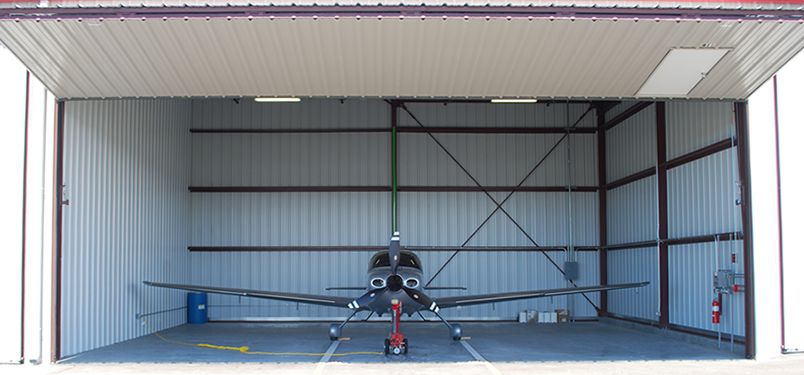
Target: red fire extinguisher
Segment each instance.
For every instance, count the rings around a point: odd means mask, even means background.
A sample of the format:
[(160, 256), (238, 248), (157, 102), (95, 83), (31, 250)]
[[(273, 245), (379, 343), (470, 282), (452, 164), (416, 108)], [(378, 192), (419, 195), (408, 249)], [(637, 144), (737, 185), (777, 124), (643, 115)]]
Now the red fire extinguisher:
[(720, 322), (720, 304), (718, 300), (719, 299), (714, 299), (712, 303), (712, 323), (715, 324), (719, 324)]

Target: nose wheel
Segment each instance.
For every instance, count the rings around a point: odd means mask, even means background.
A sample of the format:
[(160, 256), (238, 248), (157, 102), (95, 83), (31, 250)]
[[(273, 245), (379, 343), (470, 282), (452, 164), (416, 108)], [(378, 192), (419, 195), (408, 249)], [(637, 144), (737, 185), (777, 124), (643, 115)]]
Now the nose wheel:
[(404, 338), (399, 346), (394, 346), (391, 339), (385, 339), (384, 352), (386, 355), (395, 354), (393, 355), (408, 354), (408, 340)]

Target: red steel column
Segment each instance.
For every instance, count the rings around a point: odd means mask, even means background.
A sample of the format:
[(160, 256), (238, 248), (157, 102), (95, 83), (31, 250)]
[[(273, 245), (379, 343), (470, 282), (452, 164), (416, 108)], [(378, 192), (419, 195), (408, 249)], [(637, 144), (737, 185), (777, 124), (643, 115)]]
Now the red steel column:
[(660, 290), (660, 319), (659, 324), (660, 328), (668, 328), (670, 324), (669, 315), (669, 267), (668, 246), (666, 242), (668, 238), (668, 212), (667, 189), (666, 142), (666, 125), (665, 102), (656, 102), (657, 162), (658, 214), (659, 232), (659, 268)]
[[(600, 285), (608, 285), (607, 264), (607, 236), (607, 191), (605, 187), (606, 183), (606, 140), (605, 135), (606, 131), (605, 110), (598, 106), (596, 111), (598, 130), (597, 136), (598, 158), (598, 175), (599, 227), (599, 263)], [(607, 291), (600, 291), (600, 309), (598, 313), (599, 317), (608, 317), (608, 296)]]

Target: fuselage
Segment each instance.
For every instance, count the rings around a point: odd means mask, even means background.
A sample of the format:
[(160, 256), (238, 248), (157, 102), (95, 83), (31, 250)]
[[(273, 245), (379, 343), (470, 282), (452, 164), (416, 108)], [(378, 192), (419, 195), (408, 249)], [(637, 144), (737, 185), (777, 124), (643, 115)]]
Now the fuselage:
[(366, 308), (380, 315), (392, 311), (392, 305), (395, 300), (401, 302), (402, 313), (410, 315), (426, 307), (412, 299), (400, 286), (404, 285), (409, 289), (421, 291), (423, 287), (423, 274), (419, 258), (412, 252), (404, 251), (400, 252), (401, 257), (396, 276), (392, 273), (390, 264), (388, 251), (377, 252), (372, 258), (367, 275), (367, 293), (376, 290), (381, 292), (383, 288), (388, 287), (382, 295), (370, 304)]

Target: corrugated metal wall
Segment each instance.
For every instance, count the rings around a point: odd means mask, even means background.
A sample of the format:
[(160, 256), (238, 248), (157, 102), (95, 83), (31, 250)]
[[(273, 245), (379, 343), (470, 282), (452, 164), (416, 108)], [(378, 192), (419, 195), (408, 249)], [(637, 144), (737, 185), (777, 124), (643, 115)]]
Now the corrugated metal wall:
[[(345, 192), (189, 193), (186, 187), (294, 187), (391, 186), (391, 134), (369, 129), (390, 129), (390, 104), (379, 100), (305, 100), (301, 103), (261, 105), (248, 100), (128, 100), (67, 102), (65, 180), (71, 205), (65, 208), (64, 351), (65, 356), (146, 333), (133, 315), (183, 307), (185, 293), (140, 286), (144, 279), (308, 293), (360, 294), (348, 291), (326, 292), (328, 286), (363, 286), (369, 251), (186, 252), (186, 246), (386, 246), (391, 228), (391, 192)], [(483, 186), (514, 186), (547, 154), (546, 158), (523, 186), (597, 186), (597, 147), (595, 135), (573, 134), (560, 142), (562, 134), (438, 134), (434, 135)], [(724, 151), (668, 171), (670, 237), (740, 230), (734, 215), (730, 151)], [(462, 251), (440, 274), (432, 285), (468, 287), (467, 294), (564, 287), (568, 284), (546, 256), (560, 265), (569, 257), (565, 251), (505, 251)], [(483, 192), (403, 192), (399, 194), (399, 225), (403, 246), (461, 246), (496, 206)], [(540, 246), (597, 246), (599, 237), (597, 192), (516, 192), (503, 207)], [(426, 126), (593, 126), (596, 122), (583, 105), (504, 106), (418, 103), (407, 107)], [(710, 297), (715, 244), (671, 246), (671, 323), (688, 327), (711, 330), (709, 309), (697, 312)], [(648, 288), (609, 292), (611, 313), (652, 321), (658, 320), (658, 250), (650, 248), (608, 251), (609, 283), (652, 281)], [(651, 241), (657, 238), (656, 180), (655, 175), (608, 191), (609, 244)], [(402, 132), (398, 138), (399, 185), (420, 187), (471, 186), (475, 185), (427, 134)], [(729, 137), (728, 105), (686, 103), (668, 103), (668, 151), (668, 158)], [(655, 112), (652, 106), (607, 133), (608, 174), (611, 181), (655, 166)], [(343, 317), (347, 312), (323, 307), (210, 295), (209, 312), (212, 319), (321, 319)], [(447, 317), (473, 319), (512, 319), (521, 310), (567, 308), (577, 317), (595, 317), (594, 307), (579, 295), (446, 310)], [(515, 247), (534, 245), (499, 211), (482, 227), (466, 246)], [(599, 279), (598, 252), (578, 251), (581, 274), (577, 285), (596, 285)], [(420, 251), (427, 277), (434, 274), (453, 253), (445, 250)], [(157, 330), (185, 321), (182, 309), (149, 317)], [(274, 129), (281, 133), (202, 133), (189, 130)], [(718, 242), (720, 259), (741, 251), (741, 242)], [(399, 126), (418, 126), (405, 111), (399, 110)], [(491, 195), (500, 203), (508, 194), (494, 191)], [(303, 132), (310, 129), (339, 129), (343, 132)], [(433, 297), (457, 292), (433, 291)], [(599, 295), (588, 296), (597, 306)], [(723, 317), (738, 322), (742, 316)]]
[(607, 197), (607, 219), (609, 244), (622, 244), (654, 240), (658, 239), (657, 187), (656, 177), (652, 176), (609, 191)]
[[(667, 170), (668, 237), (672, 239), (728, 233), (741, 232), (740, 208), (734, 204), (739, 197), (736, 183), (735, 150), (728, 149)], [(669, 246), (670, 298), (669, 304), (670, 324), (696, 329), (744, 334), (744, 301), (741, 293), (724, 297), (724, 313), (720, 327), (711, 324), (712, 278), (717, 269), (731, 269), (742, 273), (742, 241), (722, 241), (715, 243)], [(733, 103), (712, 101), (702, 102), (666, 102), (666, 123), (667, 161), (732, 138), (734, 125)], [(610, 291), (609, 309), (613, 314), (657, 322), (659, 308), (658, 247), (608, 251), (609, 283), (648, 280), (652, 285), (639, 290), (638, 294), (646, 294), (649, 298), (638, 298), (633, 291)], [(624, 244), (658, 240), (658, 196), (656, 175), (608, 191), (608, 244)], [(654, 104), (607, 132), (607, 174), (610, 182), (656, 166), (656, 113)], [(626, 102), (606, 114), (611, 119), (637, 103)], [(731, 254), (735, 254), (737, 263), (731, 264)]]
[(151, 332), (134, 316), (145, 313), (165, 312), (147, 317), (151, 326), (158, 330), (184, 323), (186, 319), (186, 292), (165, 290), (144, 286), (141, 281), (190, 282), (190, 258), (186, 249), (190, 234), (190, 195), (187, 189), (190, 179), (190, 134), (191, 105), (189, 100), (103, 100), (66, 102), (64, 168), (65, 198), (71, 202), (64, 207), (62, 301), (62, 357), (140, 336)]
[[(651, 285), (634, 290), (609, 291), (609, 312), (617, 316), (633, 317), (645, 320), (658, 320), (659, 302), (659, 283), (658, 252), (657, 247), (608, 251), (608, 282), (613, 284), (618, 283), (649, 281)], [(622, 244), (656, 240), (658, 236), (657, 185), (656, 176), (652, 176), (607, 191), (607, 236), (609, 244)], [(650, 106), (606, 132), (606, 170), (607, 182), (612, 182), (656, 166), (656, 121), (655, 106)], [(623, 102), (606, 113), (606, 119), (610, 120), (637, 104), (636, 102)]]
[[(391, 113), (388, 103), (378, 100), (307, 100), (294, 104), (256, 104), (247, 100), (196, 100), (193, 105), (194, 129), (293, 129), (296, 133), (193, 133), (193, 185), (198, 186), (391, 186), (391, 132), (355, 132), (355, 129), (390, 129)], [(391, 228), (391, 193), (379, 192), (277, 192), (273, 193), (193, 193), (193, 246), (386, 246)], [(359, 292), (325, 292), (327, 286), (365, 286), (365, 268), (371, 254), (366, 252), (331, 252), (286, 251), (282, 252), (193, 252), (194, 283), (310, 293), (337, 293), (358, 296)], [(496, 206), (481, 192), (400, 192), (399, 197), (399, 227), (403, 246), (460, 246)], [(527, 134), (435, 134), (437, 138), (483, 186), (516, 186), (563, 136)], [(466, 293), (478, 293), (564, 287), (568, 285), (561, 274), (541, 253), (509, 252), (469, 252), (459, 255), (434, 284), (469, 287)], [(597, 124), (588, 104), (519, 105), (407, 103), (407, 107), (426, 127), (590, 127)], [(476, 186), (427, 134), (402, 132), (398, 136), (399, 186)], [(569, 193), (517, 193), (507, 201), (504, 207), (541, 246), (567, 246), (569, 242)], [(573, 134), (552, 152), (523, 186), (596, 186), (596, 137), (587, 134)], [(210, 296), (210, 316), (215, 319), (318, 319), (345, 316), (345, 311), (273, 301), (256, 301), (223, 296)], [(598, 239), (597, 194), (572, 192), (573, 246), (596, 246)], [(511, 221), (498, 212), (466, 246), (533, 246)], [(567, 308), (567, 297), (544, 301), (519, 302), (446, 311), (447, 316), (478, 319), (513, 318), (524, 308)], [(580, 285), (594, 285), (598, 279), (597, 252), (578, 253), (583, 273)], [(427, 276), (433, 275), (452, 253), (444, 251), (420, 252)], [(573, 305), (579, 316), (594, 316), (596, 311), (587, 301)], [(420, 126), (402, 109), (397, 120), (400, 127)], [(335, 133), (304, 133), (305, 129), (346, 129)], [(561, 265), (565, 259), (563, 252), (548, 252)], [(501, 202), (507, 193), (492, 193)], [(509, 275), (531, 275), (523, 280)], [(599, 296), (589, 296), (597, 305)], [(455, 291), (438, 291), (444, 296)]]
[[(727, 334), (732, 333), (738, 336), (745, 336), (745, 310), (743, 294), (739, 293), (724, 295), (722, 303), (722, 316), (720, 325), (712, 324), (711, 315), (711, 306), (714, 295), (712, 291), (713, 277), (713, 272), (719, 269), (731, 269), (741, 274), (743, 270), (742, 262), (731, 268), (731, 254), (735, 254), (737, 259), (743, 259), (743, 241), (720, 241), (716, 243), (695, 244), (675, 246), (671, 246), (669, 250), (670, 287), (670, 323), (682, 326), (712, 331), (720, 331)], [(742, 280), (736, 281), (742, 285)]]
[(659, 305), (659, 282), (658, 247), (653, 247), (645, 248), (627, 249), (608, 252), (608, 271), (609, 283), (613, 284), (642, 281), (650, 281), (649, 286), (630, 290), (617, 290), (608, 292), (609, 300), (609, 311), (616, 315), (637, 318), (652, 321), (658, 321)]
[[(524, 180), (523, 187), (597, 186), (597, 151), (596, 136), (588, 134), (573, 134), (562, 141), (562, 134), (434, 134), (434, 136), (482, 186), (515, 186)], [(403, 235), (403, 245), (418, 246), (484, 246), (531, 246), (535, 245), (500, 210), (467, 242), (471, 235), (496, 208), (496, 204), (482, 192), (402, 192), (399, 199), (400, 230)], [(410, 113), (401, 110), (399, 125), (419, 127), (413, 117), (427, 127), (595, 127), (596, 121), (587, 104), (514, 105), (416, 103), (406, 105)], [(467, 294), (564, 287), (569, 285), (544, 254), (536, 252), (465, 252), (458, 255), (443, 271), (433, 285), (467, 286)], [(452, 186), (473, 187), (477, 186), (428, 134), (400, 134), (398, 146), (399, 186)], [(539, 246), (570, 246), (569, 220), (570, 192), (517, 192), (502, 206)], [(465, 318), (514, 318), (517, 312), (526, 309), (552, 310), (556, 308), (571, 309), (576, 317), (596, 316), (594, 308), (581, 297), (562, 297), (549, 300), (533, 300), (444, 311), (447, 316)], [(598, 242), (597, 193), (572, 192), (572, 245), (577, 246), (596, 246)], [(577, 255), (582, 267), (578, 285), (596, 285), (599, 281), (597, 252), (582, 252)], [(433, 275), (452, 253), (448, 251), (422, 254), (426, 275)], [(565, 253), (552, 251), (545, 253), (560, 265), (568, 259)], [(498, 203), (504, 201), (509, 193), (494, 191), (491, 195)], [(528, 179), (524, 178), (543, 159), (542, 163)], [(597, 306), (600, 296), (590, 294), (590, 298)], [(447, 291), (435, 295), (455, 293)]]
[[(391, 161), (390, 106), (382, 100), (344, 100), (306, 99), (299, 103), (258, 103), (245, 99), (238, 101), (227, 99), (205, 100), (193, 100), (193, 129), (240, 130), (249, 129), (289, 131), (280, 133), (193, 133), (192, 185), (200, 187), (302, 187), (391, 186)], [(221, 192), (217, 193), (192, 193), (192, 246), (386, 246), (391, 232), (391, 192), (295, 192), (243, 193)], [(364, 286), (366, 268), (372, 253), (356, 251), (280, 251), (276, 252), (192, 252), (193, 283), (199, 284), (318, 294), (349, 295), (355, 291), (325, 291), (326, 287)], [(339, 317), (347, 313), (341, 309), (210, 294), (208, 300), (210, 319), (317, 319)], [(388, 129), (388, 132), (358, 132), (359, 129)], [(309, 133), (304, 130), (336, 130), (344, 132)]]
[[(712, 235), (718, 233), (733, 233), (742, 231), (741, 207), (734, 202), (739, 198), (736, 149), (731, 148), (668, 170), (667, 176), (668, 198), (668, 233), (670, 238)], [(729, 269), (739, 273), (743, 272), (742, 241), (722, 241), (714, 243), (674, 246), (669, 246), (670, 294), (670, 323), (698, 329), (744, 335), (744, 295), (740, 293), (724, 296), (722, 322), (719, 326), (711, 324), (711, 303), (715, 296), (712, 291), (713, 275), (718, 269)], [(669, 102), (666, 107), (667, 131), (667, 160), (672, 159), (716, 143), (734, 137), (734, 105), (730, 102), (692, 102)], [(735, 254), (736, 263), (731, 263), (731, 254)]]
[[(656, 121), (655, 106), (650, 106), (631, 117), (606, 133), (606, 176), (609, 183), (633, 174), (656, 166)], [(615, 111), (624, 105), (620, 104)]]

